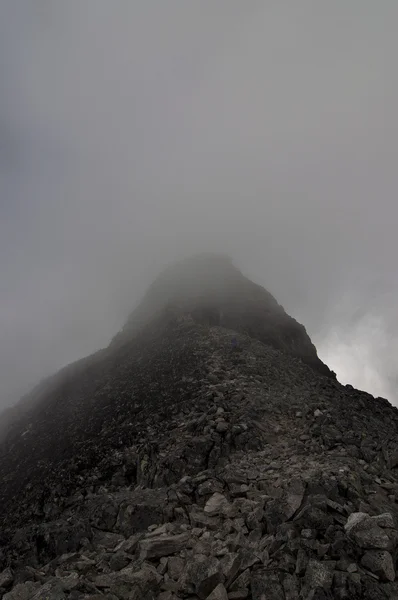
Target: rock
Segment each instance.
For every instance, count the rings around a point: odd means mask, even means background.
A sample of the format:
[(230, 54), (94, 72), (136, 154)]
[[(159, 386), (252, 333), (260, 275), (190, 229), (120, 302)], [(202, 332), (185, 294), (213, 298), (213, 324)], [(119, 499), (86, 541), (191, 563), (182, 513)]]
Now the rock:
[(310, 501), (297, 515), (294, 520), (299, 524), (304, 524), (307, 529), (313, 530), (317, 532), (324, 531), (331, 525), (333, 524), (333, 517), (325, 511), (327, 510), (318, 506), (314, 506)]
[(165, 504), (165, 498), (159, 493), (159, 495), (153, 492), (141, 497), (139, 495), (133, 499), (124, 501), (120, 506), (116, 524), (116, 529), (126, 537), (128, 537), (140, 531), (146, 530), (150, 525), (162, 523), (164, 519), (163, 508)]
[(250, 585), (251, 590), (252, 600), (285, 600), (285, 594), (279, 580), (278, 573), (274, 571), (270, 571), (263, 569), (261, 569), (253, 572)]
[(305, 486), (301, 480), (296, 480), (290, 484), (287, 490), (283, 493), (282, 497), (274, 500), (267, 504), (265, 511), (265, 515), (268, 531), (272, 533), (276, 530), (279, 525), (291, 519), (301, 506), (303, 499), (305, 490)]
[(140, 558), (144, 560), (147, 559), (159, 558), (164, 556), (168, 556), (181, 551), (186, 547), (189, 537), (189, 533), (182, 533), (182, 534), (171, 536), (164, 536), (153, 538), (143, 539), (139, 542)]
[(249, 593), (247, 589), (240, 589), (242, 590), (233, 591), (228, 593), (228, 599), (231, 600), (246, 600), (248, 597)]
[(213, 479), (207, 479), (198, 485), (197, 490), (197, 494), (200, 496), (204, 496), (208, 495), (213, 494), (217, 492), (221, 493), (223, 490), (223, 486), (219, 480)]
[(101, 575), (95, 578), (94, 583), (97, 588), (111, 590), (116, 596), (122, 600), (139, 600), (152, 594), (154, 595), (158, 589), (162, 578), (152, 566), (144, 564), (141, 569), (131, 568), (126, 568), (118, 572)]
[(138, 546), (139, 541), (143, 538), (144, 534), (140, 532), (130, 536), (128, 539), (121, 542), (116, 546), (115, 551), (118, 552), (123, 552), (130, 555), (134, 554)]
[(216, 491), (205, 504), (204, 511), (205, 515), (210, 516), (210, 517), (219, 515), (222, 511), (228, 504), (227, 498), (222, 494)]
[(131, 558), (130, 558), (124, 553), (119, 551), (119, 552), (114, 553), (111, 557), (109, 563), (110, 569), (114, 571), (119, 571), (124, 568), (131, 562)]
[(184, 569), (185, 565), (185, 561), (181, 558), (177, 556), (172, 556), (168, 559), (167, 568), (167, 572), (171, 579), (175, 580), (179, 579)]
[(304, 596), (314, 590), (320, 588), (326, 592), (329, 592), (332, 586), (334, 569), (336, 563), (331, 561), (320, 562), (314, 559), (310, 559), (305, 573), (304, 586), (305, 593), (302, 592)]
[(81, 580), (79, 574), (76, 572), (72, 572), (67, 575), (67, 576), (58, 578), (58, 581), (63, 591), (65, 591), (69, 593), (69, 595), (71, 591), (75, 589), (81, 584)]
[(239, 568), (242, 571), (252, 567), (260, 562), (259, 554), (254, 552), (250, 549), (240, 549), (238, 556), (238, 560), (240, 561)]
[(347, 534), (349, 534), (351, 530), (359, 526), (359, 524), (368, 518), (369, 518), (369, 515), (365, 513), (361, 512), (354, 512), (356, 513), (351, 513), (348, 517), (345, 525), (344, 528)]
[(248, 492), (250, 488), (249, 487), (246, 483), (231, 483), (229, 486), (229, 490), (231, 497), (236, 497), (234, 498), (242, 497), (246, 497), (247, 493)]
[(374, 521), (379, 527), (383, 528), (387, 528), (391, 529), (395, 528), (395, 521), (391, 513), (384, 513), (379, 515), (371, 517), (372, 521)]
[(31, 595), (31, 600), (65, 600), (67, 597), (64, 592), (60, 583), (56, 581), (49, 582), (45, 584), (36, 591), (32, 597)]
[(283, 576), (283, 580), (282, 582), (283, 588), (285, 595), (285, 600), (299, 600), (299, 584), (298, 580), (296, 576), (288, 573)]
[(299, 548), (297, 556), (296, 564), (296, 568), (295, 570), (296, 574), (300, 576), (304, 575), (305, 572), (308, 564), (308, 557), (304, 549), (303, 548)]
[(226, 588), (228, 589), (234, 579), (237, 575), (240, 569), (241, 563), (241, 559), (237, 552), (229, 552), (223, 556), (220, 562), (223, 575), (224, 575)]
[(165, 592), (161, 592), (157, 597), (157, 600), (177, 600), (177, 598), (173, 592), (171, 591), (163, 591)]
[(250, 569), (247, 569), (241, 573), (235, 580), (231, 585), (227, 586), (227, 589), (233, 591), (244, 590), (248, 588), (250, 584), (251, 576), (251, 574)]
[(217, 432), (222, 434), (227, 432), (229, 428), (229, 426), (227, 422), (223, 420), (221, 421), (219, 421), (216, 426), (216, 430)]
[(391, 554), (386, 551), (375, 550), (371, 551), (367, 551), (362, 558), (361, 565), (379, 577), (383, 581), (389, 581), (391, 582), (395, 580), (395, 572), (393, 560)]
[(176, 600), (176, 598), (175, 593), (174, 595), (172, 591), (163, 591), (157, 596), (157, 600)]
[(95, 531), (93, 538), (94, 544), (102, 547), (108, 549), (112, 550), (116, 548), (120, 544), (124, 541), (124, 537), (120, 534), (112, 532), (104, 531)]
[(192, 526), (197, 527), (206, 528), (210, 530), (217, 530), (220, 525), (220, 520), (216, 517), (211, 517), (195, 509), (193, 509), (190, 514), (190, 519)]
[(226, 590), (223, 584), (219, 583), (209, 595), (206, 600), (228, 600), (228, 595)]
[(18, 584), (11, 589), (13, 590), (3, 595), (3, 600), (29, 600), (34, 594), (40, 586), (40, 584), (35, 582), (28, 582)]
[(14, 580), (14, 576), (12, 570), (8, 567), (0, 573), (0, 588), (8, 588), (12, 584)]
[(387, 535), (374, 519), (365, 513), (353, 513), (349, 516), (345, 526), (345, 530), (349, 538), (353, 540), (361, 549), (388, 549), (390, 545), (390, 541)]
[(197, 555), (193, 557), (192, 562), (188, 563), (180, 580), (183, 591), (189, 593), (192, 591), (198, 595), (201, 599), (205, 599), (214, 589), (219, 583), (223, 583), (224, 577), (222, 573), (221, 566), (217, 559), (201, 555)]

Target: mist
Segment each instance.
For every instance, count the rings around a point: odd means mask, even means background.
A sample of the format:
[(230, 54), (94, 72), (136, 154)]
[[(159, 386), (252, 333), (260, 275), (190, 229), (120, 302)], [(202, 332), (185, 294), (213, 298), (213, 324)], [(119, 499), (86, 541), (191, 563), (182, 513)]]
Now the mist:
[(396, 66), (398, 4), (392, 0), (277, 1), (204, 0), (200, 2), (145, 0), (70, 0), (61, 3), (48, 0), (1, 0), (0, 15), (0, 407), (11, 404), (45, 376), (109, 343), (155, 276), (170, 262), (204, 250), (229, 254), (246, 275), (267, 288), (292, 316), (305, 325), (323, 360), (336, 372), (339, 380), (398, 403), (397, 381), (398, 319), (397, 237), (398, 77)]

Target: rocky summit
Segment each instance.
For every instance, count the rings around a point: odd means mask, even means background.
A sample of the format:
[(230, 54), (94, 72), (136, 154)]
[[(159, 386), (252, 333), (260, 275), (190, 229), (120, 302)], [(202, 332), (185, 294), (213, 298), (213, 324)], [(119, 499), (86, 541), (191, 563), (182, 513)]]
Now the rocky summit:
[(397, 557), (398, 549), (398, 412), (388, 401), (340, 384), (318, 355), (303, 326), (287, 315), (271, 294), (243, 276), (227, 257), (202, 255), (170, 267), (158, 278), (109, 347), (71, 365), (44, 382), (1, 419), (0, 444), (0, 594), (6, 600), (315, 600), (398, 599)]

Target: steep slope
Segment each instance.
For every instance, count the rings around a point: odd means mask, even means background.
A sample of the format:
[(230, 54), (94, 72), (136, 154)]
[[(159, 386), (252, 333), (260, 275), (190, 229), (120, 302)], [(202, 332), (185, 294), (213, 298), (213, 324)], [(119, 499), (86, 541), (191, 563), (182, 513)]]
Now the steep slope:
[[(341, 385), (332, 377), (323, 374), (291, 347), (279, 345), (276, 325), (272, 343), (264, 343), (262, 336), (241, 332), (213, 322), (207, 309), (226, 311), (229, 299), (194, 302), (194, 282), (176, 276), (169, 294), (159, 280), (110, 347), (67, 369), (41, 389), (29, 408), (14, 422), (0, 448), (2, 547), (0, 586), (8, 600), (20, 598), (79, 599), (93, 597), (174, 600), (178, 598), (305, 600), (336, 598), (398, 598), (398, 586), (395, 581), (398, 535), (396, 526), (398, 515), (398, 411), (386, 401)], [(210, 284), (202, 270), (196, 272), (208, 299)], [(269, 298), (270, 313), (282, 310)], [(243, 303), (244, 293), (236, 283), (235, 292)]]

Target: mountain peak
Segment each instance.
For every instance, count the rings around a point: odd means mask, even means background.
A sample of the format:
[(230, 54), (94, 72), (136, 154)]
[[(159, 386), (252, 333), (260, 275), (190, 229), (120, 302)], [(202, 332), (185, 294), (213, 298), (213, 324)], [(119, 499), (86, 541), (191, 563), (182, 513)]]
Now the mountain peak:
[(197, 323), (223, 327), (239, 333), (245, 333), (258, 340), (295, 356), (322, 374), (334, 378), (335, 374), (320, 360), (304, 326), (288, 315), (270, 292), (246, 277), (234, 264), (230, 257), (222, 254), (203, 253), (183, 260), (169, 266), (152, 283), (139, 306), (132, 312), (124, 328), (121, 336), (117, 336), (116, 340), (125, 339), (134, 334), (156, 317), (163, 313), (189, 316)]

